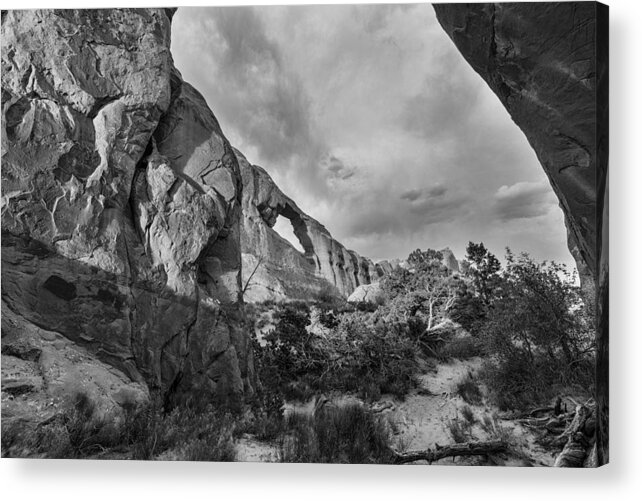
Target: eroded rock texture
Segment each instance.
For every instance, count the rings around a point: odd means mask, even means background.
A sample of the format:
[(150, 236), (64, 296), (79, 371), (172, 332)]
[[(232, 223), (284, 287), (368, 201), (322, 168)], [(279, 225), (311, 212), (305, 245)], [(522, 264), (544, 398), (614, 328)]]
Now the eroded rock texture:
[(579, 269), (586, 268), (596, 281), (598, 321), (597, 349), (598, 353), (597, 390), (599, 419), (597, 453), (599, 463), (608, 462), (608, 319), (608, 300), (607, 205), (605, 201), (608, 148), (608, 7), (592, 2), (548, 2), (544, 3), (434, 4), (438, 20), (467, 61), (484, 79), (499, 98), (534, 149), (560, 201), (569, 231), (569, 246), (580, 259)]
[[(2, 312), (11, 311), (21, 322), (59, 334), (87, 355), (110, 365), (126, 379), (159, 391), (171, 402), (197, 394), (200, 401), (240, 402), (244, 394), (252, 391), (252, 369), (241, 304), (240, 271), (241, 177), (236, 157), (202, 96), (183, 80), (173, 65), (170, 49), (170, 9), (111, 9), (107, 10), (15, 11), (2, 14)], [(3, 324), (2, 353), (17, 341), (12, 324)]]
[[(269, 299), (308, 299), (320, 293), (340, 295), (346, 297), (359, 285), (372, 283), (387, 273), (387, 268), (376, 265), (369, 259), (345, 248), (340, 242), (336, 241), (323, 225), (303, 212), (294, 201), (283, 193), (263, 168), (250, 164), (242, 154), (237, 151), (243, 182), (243, 229), (241, 237), (243, 256), (243, 281), (246, 301), (254, 302)], [(300, 252), (272, 229), (279, 215), (290, 221), (304, 251)]]
[(364, 284), (357, 287), (348, 298), (348, 302), (356, 303), (369, 302), (367, 303), (377, 304), (385, 299), (383, 291), (382, 292), (380, 282), (375, 282), (371, 284)]

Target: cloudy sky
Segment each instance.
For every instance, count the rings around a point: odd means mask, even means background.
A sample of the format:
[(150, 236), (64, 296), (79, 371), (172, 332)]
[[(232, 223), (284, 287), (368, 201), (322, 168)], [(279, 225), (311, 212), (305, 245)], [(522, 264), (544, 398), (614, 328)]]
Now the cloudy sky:
[(405, 257), (415, 248), (451, 248), (460, 259), (468, 241), (483, 242), (501, 258), (507, 245), (515, 251), (526, 251), (538, 259), (552, 259), (572, 265), (561, 210), (531, 147), (493, 93), (467, 64), (438, 24), (431, 6), (425, 4), (387, 5), (182, 8), (174, 16), (172, 50), (178, 70), (204, 95), (230, 141), (253, 163), (263, 166), (285, 192), (306, 212), (324, 224), (343, 245), (373, 259)]

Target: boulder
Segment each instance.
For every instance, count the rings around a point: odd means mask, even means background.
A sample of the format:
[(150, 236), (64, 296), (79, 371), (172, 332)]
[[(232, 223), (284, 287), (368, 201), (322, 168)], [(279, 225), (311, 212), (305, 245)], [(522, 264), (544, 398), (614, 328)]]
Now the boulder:
[(367, 303), (377, 304), (385, 298), (379, 282), (376, 282), (371, 284), (364, 284), (357, 287), (348, 298), (348, 302), (356, 303), (369, 302)]

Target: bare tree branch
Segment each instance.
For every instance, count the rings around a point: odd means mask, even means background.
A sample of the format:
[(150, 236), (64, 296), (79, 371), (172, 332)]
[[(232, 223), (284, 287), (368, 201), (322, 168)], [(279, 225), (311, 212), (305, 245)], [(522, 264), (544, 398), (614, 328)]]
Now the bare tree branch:
[(242, 294), (243, 296), (249, 287), (253, 277), (264, 260), (264, 256), (260, 256), (257, 263), (252, 272), (248, 278), (242, 290)]

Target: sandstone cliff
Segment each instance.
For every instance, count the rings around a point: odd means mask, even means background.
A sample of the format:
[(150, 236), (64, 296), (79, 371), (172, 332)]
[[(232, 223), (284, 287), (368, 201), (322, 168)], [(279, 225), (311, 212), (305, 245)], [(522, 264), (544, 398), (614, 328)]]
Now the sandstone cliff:
[[(243, 183), (243, 230), (241, 234), (241, 244), (243, 255), (243, 284), (247, 284), (244, 296), (250, 302), (271, 299), (308, 299), (322, 292), (347, 297), (361, 284), (370, 284), (388, 272), (388, 268), (376, 264), (353, 251), (348, 250), (330, 234), (323, 225), (303, 212), (294, 201), (283, 193), (263, 168), (250, 164), (242, 154), (237, 152)], [(279, 216), (289, 219), (305, 253), (300, 252), (272, 229)]]
[[(52, 332), (74, 345), (88, 359), (98, 359), (114, 369), (119, 377), (160, 392), (171, 402), (179, 395), (237, 403), (252, 389), (252, 365), (241, 305), (241, 176), (235, 155), (202, 96), (184, 81), (174, 67), (170, 51), (171, 9), (113, 9), (105, 10), (56, 10), (2, 12), (2, 353), (19, 360), (24, 353), (32, 353), (36, 362), (42, 355), (43, 332)], [(16, 335), (16, 329), (37, 334), (27, 338)], [(86, 390), (87, 383), (79, 377), (76, 390)], [(10, 311), (13, 322), (3, 322)]]
[(464, 57), (488, 84), (504, 105), (517, 125), (522, 129), (543, 167), (560, 202), (569, 232), (569, 246), (578, 260), (578, 269), (588, 269), (596, 283), (598, 320), (597, 345), (597, 395), (599, 414), (597, 453), (596, 463), (608, 462), (608, 212), (607, 189), (608, 139), (608, 7), (594, 2), (549, 2), (551, 3), (434, 4), (438, 20)]

